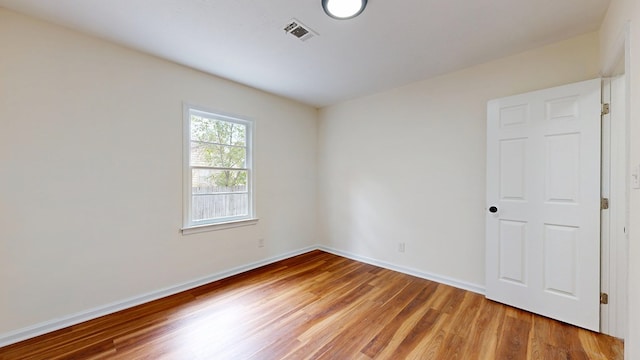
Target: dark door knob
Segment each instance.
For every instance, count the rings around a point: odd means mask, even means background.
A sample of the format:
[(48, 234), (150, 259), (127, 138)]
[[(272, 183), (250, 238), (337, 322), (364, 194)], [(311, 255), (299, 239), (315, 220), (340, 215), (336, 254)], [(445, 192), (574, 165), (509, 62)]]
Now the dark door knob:
[(490, 212), (492, 213), (496, 213), (498, 210), (498, 208), (494, 206), (491, 206), (489, 209)]

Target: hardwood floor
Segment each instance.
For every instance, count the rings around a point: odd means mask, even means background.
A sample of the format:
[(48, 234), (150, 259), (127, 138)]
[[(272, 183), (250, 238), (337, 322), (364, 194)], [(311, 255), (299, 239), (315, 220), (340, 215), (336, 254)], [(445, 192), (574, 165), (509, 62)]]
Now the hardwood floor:
[(0, 359), (322, 359), (623, 359), (623, 345), (621, 341), (486, 300), (483, 296), (426, 280), (361, 263), (319, 251), (309, 253), (143, 305), (90, 321), (0, 349)]

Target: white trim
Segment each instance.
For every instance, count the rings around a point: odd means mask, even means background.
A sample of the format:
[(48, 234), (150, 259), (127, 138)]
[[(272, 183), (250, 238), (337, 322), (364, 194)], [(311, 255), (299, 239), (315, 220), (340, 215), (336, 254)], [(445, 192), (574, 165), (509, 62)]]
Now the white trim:
[[(611, 113), (601, 115), (601, 135), (602, 139), (601, 146), (601, 197), (609, 199), (611, 204), (611, 162), (612, 158), (611, 147)], [(610, 220), (612, 211), (603, 209), (600, 214), (601, 228), (600, 238), (601, 252), (600, 291), (603, 293), (611, 294), (610, 287), (610, 270), (611, 272), (610, 253), (612, 247), (610, 233), (611, 227)], [(600, 332), (605, 334), (612, 335), (611, 328), (610, 304), (600, 304)], [(611, 78), (602, 78), (602, 104), (611, 104), (611, 82)], [(616, 104), (612, 104), (615, 108)]]
[(182, 201), (183, 209), (183, 217), (182, 226), (185, 227), (190, 223), (191, 216), (190, 212), (191, 206), (191, 188), (187, 185), (192, 183), (191, 177), (191, 173), (189, 169), (190, 165), (190, 122), (189, 109), (193, 106), (188, 103), (183, 103), (183, 132), (182, 136), (183, 142), (183, 157), (182, 168), (183, 178), (182, 189), (183, 197)]
[(361, 262), (455, 287), (461, 289), (484, 295), (485, 290), (482, 286), (439, 275), (389, 263), (320, 245), (308, 247), (234, 268), (191, 281), (127, 299), (48, 321), (7, 333), (0, 334), (0, 347), (6, 346), (84, 322), (169, 296), (220, 280), (232, 276), (315, 250), (319, 250)]
[[(624, 93), (621, 98), (613, 94), (611, 100), (609, 170), (610, 182), (609, 195), (610, 199), (608, 240), (603, 236), (603, 247), (607, 246), (608, 254), (602, 254), (602, 287), (609, 295), (609, 304), (602, 306), (601, 319), (601, 332), (617, 337), (625, 338), (627, 330), (628, 298), (628, 261), (629, 207), (628, 203), (629, 136), (630, 102), (630, 85), (629, 77), (631, 64), (629, 54), (630, 23), (626, 22), (622, 28), (615, 41), (609, 44), (605, 51), (605, 57), (602, 72), (603, 76), (612, 77), (608, 87), (613, 91)], [(624, 69), (618, 66), (624, 63)]]
[(169, 296), (220, 280), (235, 275), (299, 255), (318, 249), (312, 246), (241, 266), (214, 274), (192, 281), (169, 287), (127, 299), (66, 316), (48, 321), (7, 333), (0, 334), (0, 347), (2, 347), (71, 326), (90, 320)]
[(610, 213), (609, 294), (609, 314), (610, 326), (608, 334), (620, 338), (624, 338), (626, 332), (627, 310), (628, 250), (628, 212), (629, 186), (627, 172), (629, 161), (629, 156), (627, 152), (628, 144), (628, 118), (625, 114), (626, 110), (626, 104), (629, 98), (625, 89), (628, 76), (624, 75), (612, 79), (611, 87), (612, 91), (611, 108), (611, 163)]
[(483, 286), (440, 275), (419, 270), (386, 262), (371, 258), (358, 255), (329, 247), (320, 245), (317, 249), (330, 253), (357, 261), (380, 267), (402, 273), (433, 281), (461, 289), (476, 293), (481, 295), (485, 295), (485, 289)]
[(216, 223), (203, 225), (187, 227), (181, 229), (183, 235), (188, 235), (206, 232), (213, 231), (223, 230), (232, 228), (248, 226), (254, 225), (258, 223), (259, 219), (244, 219), (246, 220), (230, 221), (231, 222)]

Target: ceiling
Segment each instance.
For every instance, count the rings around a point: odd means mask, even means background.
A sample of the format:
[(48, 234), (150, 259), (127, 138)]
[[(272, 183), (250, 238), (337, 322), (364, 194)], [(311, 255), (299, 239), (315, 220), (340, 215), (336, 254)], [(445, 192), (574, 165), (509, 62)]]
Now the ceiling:
[[(349, 20), (335, 20), (325, 14), (318, 0), (0, 0), (0, 6), (84, 32), (209, 73), (318, 107), (322, 107), (417, 81), (589, 32), (598, 30), (610, 0), (370, 0), (366, 9), (359, 17)], [(283, 30), (293, 17), (319, 34), (304, 42)]]

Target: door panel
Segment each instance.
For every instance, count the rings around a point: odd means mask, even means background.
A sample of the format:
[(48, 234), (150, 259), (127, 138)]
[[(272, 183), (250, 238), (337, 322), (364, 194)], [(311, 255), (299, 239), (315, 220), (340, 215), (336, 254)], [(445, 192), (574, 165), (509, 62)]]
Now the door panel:
[(496, 206), (497, 212), (487, 212), (487, 229), (486, 282), (488, 298), (586, 328), (599, 331), (599, 295), (600, 137), (600, 78), (574, 84), (493, 100), (488, 103), (487, 142), (487, 207)]
[(576, 259), (578, 251), (577, 244), (577, 232), (578, 228), (569, 226), (545, 225), (544, 256), (545, 291), (557, 294), (576, 298), (577, 263)]
[(500, 223), (500, 280), (507, 281), (525, 285), (526, 263), (526, 222), (502, 220)]
[(569, 203), (576, 204), (579, 191), (580, 138), (580, 134), (572, 134), (553, 135), (545, 137), (546, 147), (546, 156), (545, 160), (546, 166), (545, 173), (546, 177), (545, 186), (546, 192), (545, 200), (550, 203)]
[(507, 140), (501, 140), (500, 145), (500, 198), (503, 200), (525, 200), (526, 195), (525, 188), (525, 180), (526, 176), (525, 169), (526, 139), (511, 139)]

